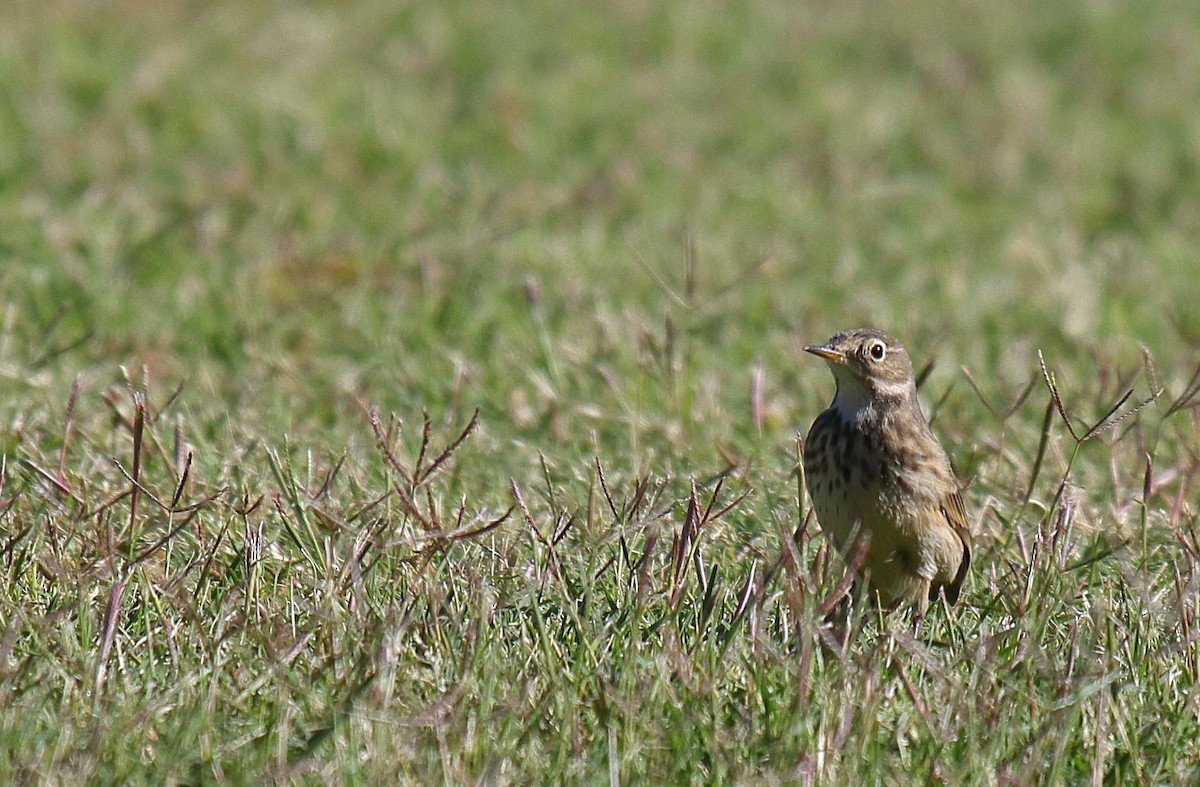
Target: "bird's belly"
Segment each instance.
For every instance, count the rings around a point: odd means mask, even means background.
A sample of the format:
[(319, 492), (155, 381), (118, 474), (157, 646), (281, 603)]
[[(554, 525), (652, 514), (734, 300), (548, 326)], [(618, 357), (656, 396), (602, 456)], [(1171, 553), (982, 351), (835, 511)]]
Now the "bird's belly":
[(857, 482), (857, 478), (847, 479), (837, 473), (819, 474), (809, 478), (809, 491), (818, 521), (823, 531), (833, 539), (839, 548), (844, 552), (850, 547), (851, 541), (868, 529), (877, 529), (883, 518), (878, 490)]
[(810, 490), (814, 510), (821, 528), (833, 541), (846, 560), (852, 560), (862, 537), (869, 539), (864, 568), (871, 574), (875, 585), (892, 585), (892, 577), (897, 580), (920, 577), (929, 581), (942, 572), (939, 533), (925, 521), (925, 506), (901, 505), (902, 496), (892, 495), (885, 485), (857, 483), (858, 478), (845, 479), (839, 475), (814, 478)]

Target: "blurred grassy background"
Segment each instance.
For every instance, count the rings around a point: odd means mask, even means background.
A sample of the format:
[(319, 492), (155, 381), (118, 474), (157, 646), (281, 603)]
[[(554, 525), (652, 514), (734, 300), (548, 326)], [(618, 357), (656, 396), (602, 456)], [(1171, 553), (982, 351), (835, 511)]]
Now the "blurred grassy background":
[[(1200, 10), (1178, 2), (12, 2), (0, 10), (0, 423), (5, 424), (0, 553), (9, 577), (0, 632), (0, 734), (10, 776), (103, 779), (1148, 780), (1195, 775), (1194, 602), (1155, 607), (1171, 586), (1196, 592), (1173, 531), (1193, 516), (1188, 490), (1198, 465), (1194, 411), (1169, 405), (1185, 391), (1200, 357)], [(865, 634), (856, 668), (818, 657), (812, 676), (795, 667), (791, 627), (813, 622), (812, 599), (791, 607), (781, 573), (757, 587), (763, 631), (737, 633), (688, 668), (662, 655), (660, 607), (629, 606), (630, 581), (599, 573), (609, 605), (565, 633), (508, 637), (404, 698), (371, 696), (377, 661), (402, 681), (467, 646), (447, 635), (414, 645), (389, 627), (422, 592), (429, 628), (479, 625), (485, 603), (454, 587), (521, 586), (520, 576), (560, 559), (588, 577), (655, 527), (604, 527), (594, 461), (614, 484), (659, 479), (682, 519), (688, 479), (710, 480), (732, 466), (738, 490), (755, 490), (714, 530), (705, 552), (724, 569), (724, 605), (782, 552), (799, 519), (791, 470), (796, 430), (804, 430), (831, 394), (821, 364), (798, 358), (797, 346), (858, 323), (879, 325), (903, 339), (918, 362), (937, 361), (923, 392), (962, 477), (979, 532), (976, 607), (960, 640), (1040, 676), (1023, 705), (998, 688), (986, 710), (910, 725), (979, 691), (962, 650), (934, 650), (913, 690)], [(356, 560), (354, 512), (390, 487), (364, 408), (397, 413), (415, 452), (422, 409), (431, 412), (439, 446), (481, 409), (481, 426), (430, 498), (496, 514), (524, 492), (536, 530), (585, 511), (588, 524), (563, 541), (578, 557), (549, 557), (516, 517), (492, 535), (490, 570), (462, 567), (478, 557), (459, 544), (408, 578), (407, 542), (367, 539), (385, 558), (366, 589), (368, 609), (350, 605), (331, 577)], [(1018, 537), (1078, 517), (1075, 540), (1040, 581), (1063, 605), (1027, 626), (1044, 648), (1092, 614), (1098, 633), (1139, 628), (1149, 647), (1179, 640), (1170, 656), (1139, 666), (1094, 642), (1089, 679), (1116, 673), (1181, 695), (1149, 700), (1184, 718), (1143, 762), (1141, 706), (1093, 708), (1117, 677), (1060, 692), (1026, 642), (990, 639), (1021, 629), (1020, 584), (1009, 570), (1038, 564)], [(156, 434), (148, 466), (167, 500), (193, 450), (192, 500), (223, 491), (150, 574), (96, 534), (152, 545), (180, 516), (124, 524), (115, 506), (95, 511), (130, 485), (109, 458), (128, 464), (131, 386), (146, 391)], [(1040, 348), (1080, 420), (1095, 420), (1131, 385), (1136, 401), (1167, 390), (1145, 416), (1086, 446), (1070, 465), (1072, 444), (1059, 423), (1046, 433), (1049, 459), (1035, 470), (1046, 404), (1045, 386), (1000, 418), (1036, 371)], [(293, 514), (307, 523), (325, 472), (343, 466), (324, 506), (346, 519), (314, 542), (325, 557), (303, 564), (289, 538), (288, 508), (238, 509), (243, 501), (298, 492)], [(96, 681), (100, 620), (115, 576), (128, 590), (114, 644), (125, 678)], [(860, 702), (862, 713), (833, 736), (845, 682), (894, 688), (908, 710)], [(632, 637), (628, 659), (616, 652), (556, 685), (555, 650), (596, 654)], [(1068, 564), (1140, 532), (1138, 556), (1055, 577)], [(492, 614), (528, 623), (525, 590), (497, 590)], [(1073, 760), (1036, 733), (1063, 724), (1064, 707), (1081, 738), (1063, 737)], [(259, 529), (267, 567), (237, 572)], [(412, 663), (380, 656), (389, 636), (410, 644)], [(293, 621), (281, 663), (270, 615)], [(1095, 598), (1140, 596), (1150, 617)], [(1000, 723), (1013, 735), (970, 748), (971, 739)], [(232, 645), (213, 622), (238, 608)], [(1146, 453), (1160, 471), (1141, 506)], [(685, 729), (699, 706), (713, 711), (702, 730)], [(741, 678), (763, 691), (753, 702), (732, 687)], [(214, 579), (183, 571), (202, 555)]]

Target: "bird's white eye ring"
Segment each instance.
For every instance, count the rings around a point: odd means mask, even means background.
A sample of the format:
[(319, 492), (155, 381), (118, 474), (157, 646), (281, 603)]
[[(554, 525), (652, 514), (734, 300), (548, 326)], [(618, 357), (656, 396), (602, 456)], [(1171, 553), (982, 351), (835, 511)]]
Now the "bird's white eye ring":
[(877, 340), (870, 345), (868, 349), (868, 352), (872, 360), (877, 362), (883, 360), (886, 354), (886, 348), (883, 342)]

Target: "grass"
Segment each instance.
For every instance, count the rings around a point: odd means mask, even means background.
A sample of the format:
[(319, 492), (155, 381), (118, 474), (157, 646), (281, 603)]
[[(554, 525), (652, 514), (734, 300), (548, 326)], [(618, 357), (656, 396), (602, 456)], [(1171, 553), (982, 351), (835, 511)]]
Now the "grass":
[[(1200, 773), (1197, 511), (1200, 190), (1195, 142), (1200, 123), (1200, 12), (1179, 4), (900, 1), (886, 4), (546, 3), (93, 3), (61, 0), (0, 10), (0, 291), (4, 296), (0, 364), (0, 782), (395, 783), (1192, 783)], [(888, 328), (930, 369), (921, 392), (962, 479), (976, 542), (973, 573), (958, 610), (935, 609), (914, 637), (904, 619), (863, 614), (843, 657), (821, 648), (816, 625), (841, 576), (798, 491), (795, 442), (831, 395), (832, 380), (796, 346), (858, 323)]]

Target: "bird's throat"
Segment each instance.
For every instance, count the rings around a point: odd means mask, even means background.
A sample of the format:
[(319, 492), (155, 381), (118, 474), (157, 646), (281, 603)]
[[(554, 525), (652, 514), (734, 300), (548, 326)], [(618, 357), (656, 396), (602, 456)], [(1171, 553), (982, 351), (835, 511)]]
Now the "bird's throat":
[(879, 416), (894, 409), (905, 407), (910, 401), (915, 401), (916, 393), (911, 383), (882, 383), (878, 381), (868, 382), (854, 375), (845, 373), (835, 374), (837, 389), (830, 407), (843, 420), (852, 421), (857, 420), (870, 411), (874, 411)]

